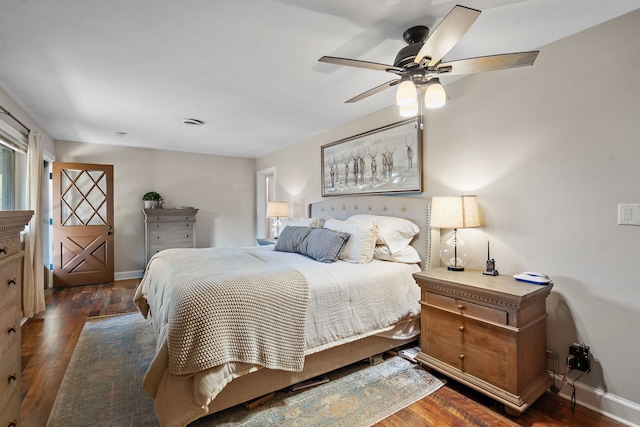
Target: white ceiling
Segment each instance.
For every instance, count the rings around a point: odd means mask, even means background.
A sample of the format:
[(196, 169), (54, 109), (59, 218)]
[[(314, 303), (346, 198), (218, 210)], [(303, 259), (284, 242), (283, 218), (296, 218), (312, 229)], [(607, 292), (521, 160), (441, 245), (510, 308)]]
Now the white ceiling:
[[(0, 0), (0, 85), (53, 139), (244, 157), (260, 157), (393, 104), (393, 88), (351, 105), (343, 101), (393, 78), (392, 74), (316, 62), (323, 54), (391, 64), (404, 43), (401, 38), (404, 30), (418, 24), (433, 28), (457, 2), (445, 0), (250, 0), (226, 1), (198, 0)], [(638, 8), (638, 0), (468, 0), (464, 5), (484, 11), (462, 40), (444, 59), (449, 60), (492, 54), (532, 50)], [(183, 118), (195, 118), (207, 123), (202, 127), (183, 125)], [(116, 136), (116, 132), (127, 132), (125, 137)], [(496, 73), (519, 72), (507, 69)]]

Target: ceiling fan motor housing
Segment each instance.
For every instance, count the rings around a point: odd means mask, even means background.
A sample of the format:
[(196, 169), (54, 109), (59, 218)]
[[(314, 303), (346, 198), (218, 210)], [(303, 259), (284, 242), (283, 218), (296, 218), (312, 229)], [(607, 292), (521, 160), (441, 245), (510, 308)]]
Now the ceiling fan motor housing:
[(400, 50), (397, 55), (394, 62), (394, 66), (402, 68), (415, 64), (414, 60), (427, 38), (429, 34), (429, 28), (425, 26), (416, 26), (408, 29), (403, 33), (403, 39), (408, 45)]

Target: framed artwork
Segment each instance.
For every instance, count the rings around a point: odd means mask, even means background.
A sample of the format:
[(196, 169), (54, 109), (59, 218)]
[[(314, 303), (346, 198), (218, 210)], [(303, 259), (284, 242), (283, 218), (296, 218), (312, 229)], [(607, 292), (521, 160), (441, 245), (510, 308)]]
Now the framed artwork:
[(321, 146), (322, 196), (337, 196), (359, 194), (403, 192), (422, 192), (422, 131), (415, 118), (409, 119)]

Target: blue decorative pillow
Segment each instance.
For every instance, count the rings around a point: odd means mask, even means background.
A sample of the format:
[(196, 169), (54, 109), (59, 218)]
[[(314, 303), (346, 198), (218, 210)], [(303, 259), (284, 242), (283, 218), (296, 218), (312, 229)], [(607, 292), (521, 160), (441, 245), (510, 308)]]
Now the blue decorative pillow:
[(322, 228), (299, 227), (295, 226), (287, 226), (281, 233), (275, 246), (274, 250), (278, 251), (299, 253), (303, 255), (308, 256), (320, 262), (331, 263), (337, 260), (345, 246), (350, 236), (348, 233), (338, 232)]

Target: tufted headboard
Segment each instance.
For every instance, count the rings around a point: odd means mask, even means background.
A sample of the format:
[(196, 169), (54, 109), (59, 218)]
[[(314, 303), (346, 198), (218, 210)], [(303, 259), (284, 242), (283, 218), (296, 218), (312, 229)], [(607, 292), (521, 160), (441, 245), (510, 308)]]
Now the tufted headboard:
[(371, 195), (373, 196), (356, 196), (329, 198), (309, 205), (309, 216), (325, 219), (329, 217), (342, 220), (356, 214), (368, 214), (400, 217), (410, 220), (419, 226), (420, 232), (411, 243), (417, 250), (421, 257), (423, 270), (439, 266), (439, 258), (440, 234), (438, 229), (432, 230), (429, 225), (431, 204), (431, 199), (426, 198), (412, 197)]

